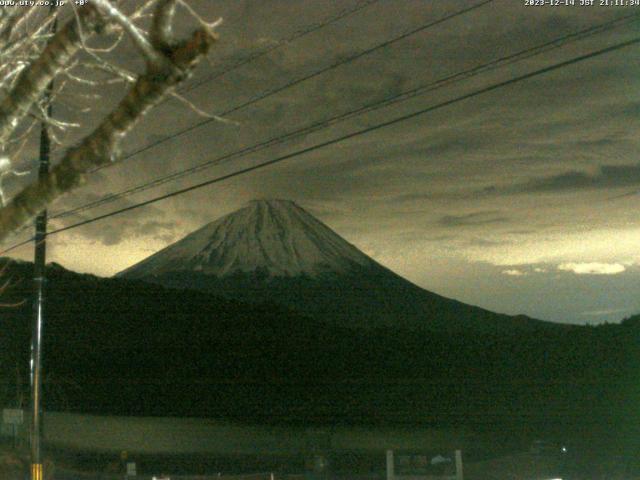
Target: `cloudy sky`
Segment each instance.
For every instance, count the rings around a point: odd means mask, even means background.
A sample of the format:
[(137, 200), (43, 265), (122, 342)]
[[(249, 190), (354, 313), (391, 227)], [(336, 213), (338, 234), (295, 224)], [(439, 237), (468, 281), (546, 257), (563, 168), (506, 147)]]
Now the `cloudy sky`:
[[(427, 290), (496, 311), (576, 324), (616, 321), (640, 311), (640, 159), (640, 47), (635, 45), (525, 80), (249, 174), (49, 238), (49, 259), (74, 270), (107, 276), (116, 273), (210, 221), (236, 209), (255, 197), (280, 197), (296, 201), (373, 258)], [(154, 110), (127, 140), (127, 153), (155, 141), (161, 144), (112, 167), (96, 173), (85, 187), (57, 202), (50, 211), (62, 211), (240, 149), (327, 118), (448, 77), (605, 22), (640, 13), (640, 7), (560, 6), (527, 6), (524, 0), (497, 0), (398, 41), (230, 114), (228, 123), (212, 122), (163, 143), (165, 137), (204, 120), (177, 100), (171, 100)], [(203, 0), (190, 2), (206, 18), (224, 17), (219, 43), (190, 83), (200, 84), (184, 94), (201, 109), (216, 114), (480, 1), (384, 0), (365, 2), (354, 0)], [(447, 84), (426, 93), (293, 140), (70, 217), (53, 220), (52, 227), (66, 225), (440, 103), (474, 91), (639, 36), (639, 19), (521, 60)], [(74, 119), (87, 99), (72, 88), (56, 111), (61, 118)], [(366, 2), (371, 4), (289, 43), (282, 40)], [(212, 80), (207, 78), (268, 47), (270, 53)], [(109, 93), (87, 116), (87, 126), (112, 107)], [(30, 178), (23, 177), (5, 186), (11, 194)], [(31, 259), (31, 246), (13, 252), (16, 257)]]

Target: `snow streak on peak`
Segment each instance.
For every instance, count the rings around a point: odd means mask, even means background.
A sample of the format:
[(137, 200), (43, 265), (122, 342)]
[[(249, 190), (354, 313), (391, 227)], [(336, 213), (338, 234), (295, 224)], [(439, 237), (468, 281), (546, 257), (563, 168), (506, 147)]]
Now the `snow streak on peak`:
[(346, 273), (357, 266), (370, 267), (379, 265), (291, 200), (275, 199), (253, 200), (245, 207), (205, 226), (119, 274), (130, 277), (156, 276), (172, 272), (195, 272), (222, 277), (240, 273), (258, 272), (279, 277), (305, 275), (314, 277), (324, 273)]

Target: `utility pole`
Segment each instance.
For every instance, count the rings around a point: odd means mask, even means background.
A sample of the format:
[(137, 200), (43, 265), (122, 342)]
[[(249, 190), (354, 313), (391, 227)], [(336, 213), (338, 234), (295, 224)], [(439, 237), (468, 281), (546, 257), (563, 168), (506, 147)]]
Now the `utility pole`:
[[(41, 405), (42, 401), (42, 337), (44, 318), (44, 304), (46, 277), (45, 265), (46, 261), (46, 245), (47, 211), (43, 210), (36, 218), (35, 227), (34, 287), (35, 293), (32, 324), (31, 357), (30, 361), (31, 375), (31, 400), (30, 404), (31, 416), (30, 442), (31, 452), (31, 480), (43, 480), (41, 455), (42, 411)], [(42, 122), (40, 140), (40, 153), (39, 174), (40, 178), (48, 174), (49, 166), (50, 140), (46, 122)], [(47, 114), (51, 116), (51, 107), (49, 105)]]
[[(42, 421), (42, 338), (44, 318), (46, 275), (45, 267), (46, 259), (47, 209), (38, 214), (35, 221), (34, 283), (34, 303), (32, 325), (31, 354), (30, 361), (31, 398), (30, 405), (31, 414), (30, 435), (31, 464), (30, 473), (30, 480), (44, 480), (41, 446)], [(49, 172), (50, 150), (50, 138), (46, 119), (52, 116), (52, 109), (51, 100), (53, 88), (53, 82), (51, 82), (44, 95), (43, 101), (46, 106), (46, 115), (41, 124), (40, 137), (40, 148), (38, 178), (43, 179)], [(55, 34), (57, 22), (54, 18), (51, 30)], [(49, 10), (53, 13), (55, 9), (52, 2)]]

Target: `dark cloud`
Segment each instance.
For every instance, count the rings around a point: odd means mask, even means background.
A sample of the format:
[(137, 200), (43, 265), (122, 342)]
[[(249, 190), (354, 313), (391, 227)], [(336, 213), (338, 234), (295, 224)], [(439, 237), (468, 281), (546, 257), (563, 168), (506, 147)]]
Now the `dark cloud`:
[(491, 186), (484, 189), (483, 193), (491, 194), (512, 193), (540, 193), (551, 192), (555, 193), (570, 192), (580, 190), (611, 189), (635, 186), (640, 185), (640, 164), (631, 164), (627, 165), (602, 165), (594, 174), (582, 171), (570, 171), (560, 174), (537, 178), (521, 184), (508, 187)]
[(438, 224), (445, 227), (455, 227), (476, 226), (480, 226), (501, 223), (505, 223), (510, 220), (498, 211), (480, 211), (467, 214), (459, 215), (447, 215), (443, 216), (438, 220)]
[(580, 148), (594, 148), (609, 147), (618, 145), (620, 141), (619, 139), (605, 138), (600, 139), (589, 139), (579, 140), (575, 142), (576, 146)]
[(640, 101), (632, 101), (623, 105), (620, 112), (623, 115), (635, 121), (640, 117)]
[(425, 201), (431, 200), (438, 197), (438, 195), (431, 193), (412, 193), (410, 194), (404, 194), (398, 195), (391, 199), (392, 202), (400, 204), (403, 203), (417, 203)]
[(484, 238), (478, 238), (474, 237), (465, 241), (466, 245), (474, 247), (492, 247), (508, 245), (512, 244), (512, 241), (502, 240), (492, 240)]
[(82, 235), (86, 238), (91, 239), (99, 242), (106, 246), (113, 246), (118, 244), (127, 239), (143, 237), (158, 239), (163, 239), (168, 242), (175, 241), (175, 234), (171, 233), (177, 228), (175, 222), (164, 222), (153, 220), (138, 222), (127, 220), (117, 223), (106, 223), (94, 228), (83, 230)]
[[(73, 230), (74, 233), (92, 242), (98, 242), (106, 246), (115, 246), (125, 240), (142, 238), (151, 239), (162, 239), (175, 242), (179, 223), (166, 214), (161, 208), (148, 206), (143, 209), (130, 211), (128, 215), (118, 215), (87, 224)], [(53, 218), (50, 223), (52, 229), (60, 228), (70, 224), (91, 219), (100, 212), (89, 210), (69, 217)], [(134, 205), (130, 200), (125, 201), (119, 200), (118, 207)]]

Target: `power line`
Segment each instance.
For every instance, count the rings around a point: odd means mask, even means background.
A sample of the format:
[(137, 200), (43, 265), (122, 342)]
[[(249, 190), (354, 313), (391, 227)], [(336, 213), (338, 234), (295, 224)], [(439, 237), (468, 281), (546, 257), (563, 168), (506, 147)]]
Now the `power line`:
[[(569, 66), (592, 58), (613, 52), (640, 43), (640, 36), (633, 39), (623, 42), (546, 67), (485, 87), (481, 88), (469, 93), (396, 118), (385, 122), (381, 123), (323, 142), (275, 158), (261, 163), (178, 190), (123, 208), (67, 226), (50, 231), (47, 236), (63, 232), (151, 204), (186, 193), (254, 171), (333, 145), (358, 136), (366, 134), (394, 125), (483, 94)], [(31, 238), (0, 253), (2, 255), (32, 240)]]
[[(291, 81), (281, 86), (266, 91), (240, 104), (220, 113), (216, 114), (217, 117), (224, 117), (297, 85), (311, 79), (377, 51), (416, 34), (470, 12), (486, 5), (495, 0), (483, 0), (475, 4), (410, 30), (391, 39), (383, 42), (345, 58), (297, 79)], [(122, 157), (121, 160), (129, 159), (168, 141), (169, 141), (217, 120), (217, 118), (208, 118), (184, 129), (150, 143)], [(107, 167), (106, 165), (92, 170), (95, 172)]]
[(10, 247), (0, 252), (0, 255), (3, 255), (12, 251), (20, 247), (30, 243), (36, 239), (33, 236), (23, 241), (13, 245)]
[(381, 0), (366, 0), (357, 3), (355, 6), (341, 10), (334, 15), (317, 24), (311, 24), (295, 32), (289, 37), (279, 40), (274, 44), (237, 61), (224, 70), (209, 75), (204, 78), (185, 87), (182, 91), (185, 92), (190, 91), (204, 84), (219, 78), (245, 65), (265, 56), (275, 50), (305, 36), (310, 34), (347, 17), (380, 1)]
[[(239, 68), (255, 61), (278, 49), (291, 43), (298, 39), (322, 29), (354, 14), (380, 1), (381, 0), (362, 0), (351, 7), (340, 10), (332, 16), (326, 18), (320, 22), (310, 24), (296, 31), (288, 37), (278, 40), (273, 44), (256, 52), (250, 54), (243, 58), (231, 63), (221, 70), (213, 73), (195, 82), (186, 85), (180, 89), (180, 93), (184, 93), (189, 92), (211, 81), (218, 79)], [(162, 105), (172, 97), (165, 97), (158, 105)]]
[(169, 174), (119, 192), (111, 194), (87, 204), (54, 214), (50, 218), (62, 218), (104, 205), (133, 194), (141, 192), (187, 176), (238, 157), (253, 153), (315, 131), (322, 129), (353, 117), (385, 107), (472, 77), (488, 71), (518, 62), (563, 46), (567, 44), (637, 20), (640, 14), (636, 13), (564, 35), (544, 43), (491, 61), (406, 91), (323, 120), (318, 121), (299, 129), (273, 137), (269, 139), (245, 148), (221, 156), (192, 167)]

